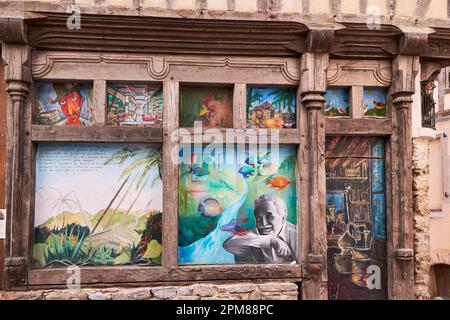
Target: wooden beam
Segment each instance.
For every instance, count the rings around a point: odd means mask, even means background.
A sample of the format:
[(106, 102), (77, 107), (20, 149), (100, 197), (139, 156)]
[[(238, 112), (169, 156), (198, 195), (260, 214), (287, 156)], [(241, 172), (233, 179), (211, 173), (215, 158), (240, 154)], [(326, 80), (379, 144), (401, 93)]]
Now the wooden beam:
[(94, 114), (94, 120), (95, 124), (100, 126), (105, 125), (107, 96), (106, 91), (106, 80), (94, 80), (93, 86)]
[[(300, 140), (299, 135), (299, 129), (262, 129), (258, 128), (252, 129), (217, 128), (211, 129), (203, 129), (202, 133), (195, 132), (194, 128), (180, 128), (179, 133), (180, 141), (198, 141), (205, 144), (215, 142), (217, 143), (221, 141), (229, 143), (234, 143), (238, 144), (249, 143), (263, 139), (267, 137), (267, 141), (279, 141), (280, 144), (299, 144)], [(229, 138), (233, 141), (228, 141)]]
[[(302, 276), (301, 266), (297, 265), (256, 265), (245, 264), (241, 265), (229, 265), (217, 266), (213, 265), (197, 266), (161, 267), (155, 266), (151, 267), (145, 266), (126, 266), (101, 268), (97, 267), (85, 267), (81, 269), (81, 285), (95, 286), (107, 284), (119, 285), (122, 283), (128, 283), (139, 286), (154, 282), (204, 281), (237, 280), (245, 280), (282, 279), (300, 281)], [(67, 275), (67, 271), (63, 269), (35, 269), (29, 271), (28, 282), (29, 286), (55, 285), (66, 286)]]
[(178, 169), (179, 151), (178, 138), (175, 134), (179, 125), (179, 83), (174, 81), (163, 82), (164, 105), (163, 112), (163, 184), (163, 204), (162, 227), (162, 244), (163, 248), (162, 255), (162, 264), (164, 268), (171, 268), (177, 266), (178, 262), (178, 181), (179, 183)]
[(326, 225), (325, 208), (325, 158), (324, 154), (325, 148), (325, 126), (323, 113), (325, 101), (324, 95), (326, 91), (327, 84), (326, 71), (328, 67), (329, 57), (328, 53), (305, 53), (301, 59), (301, 80), (300, 84), (302, 97), (302, 106), (307, 111), (302, 114), (307, 118), (301, 124), (306, 126), (305, 145), (301, 145), (306, 155), (307, 179), (307, 190), (303, 190), (303, 201), (307, 201), (307, 210), (302, 214), (308, 216), (308, 224), (301, 223), (302, 247), (305, 251), (303, 255), (306, 280), (302, 284), (302, 298), (307, 299), (327, 299), (327, 261)]
[(246, 100), (246, 84), (235, 84), (233, 95), (233, 128), (246, 128), (247, 111)]
[(78, 142), (130, 142), (153, 143), (162, 143), (162, 128), (140, 127), (110, 127), (92, 126), (88, 127), (84, 126), (77, 127), (73, 126), (60, 126), (32, 125), (31, 138), (34, 142), (45, 141)]
[(383, 136), (388, 136), (392, 133), (391, 119), (346, 119), (326, 118), (325, 121), (326, 135), (360, 135)]

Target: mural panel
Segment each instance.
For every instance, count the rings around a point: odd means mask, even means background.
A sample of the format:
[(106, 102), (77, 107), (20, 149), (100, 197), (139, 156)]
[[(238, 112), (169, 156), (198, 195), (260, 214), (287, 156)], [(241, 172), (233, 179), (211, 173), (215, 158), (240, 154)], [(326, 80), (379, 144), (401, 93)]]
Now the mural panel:
[(180, 114), (179, 118), (180, 122), (180, 127), (194, 127), (194, 121), (201, 121), (203, 127), (208, 128), (231, 128), (233, 125), (233, 89), (228, 87), (206, 86), (181, 86), (180, 95)]
[(327, 137), (326, 144), (326, 214), (328, 254), (328, 282), (329, 298), (336, 300), (354, 300), (383, 299), (387, 298), (386, 259), (386, 210), (384, 156), (384, 141), (378, 138), (360, 137)]
[(154, 145), (130, 144), (56, 143), (39, 143), (36, 157), (35, 228), (33, 252), (35, 267), (64, 267), (72, 265), (85, 266), (139, 264), (160, 264), (162, 251), (161, 242), (162, 188), (161, 178), (162, 168), (162, 147)]
[(137, 126), (142, 125), (154, 127), (162, 127), (162, 109), (164, 104), (161, 84), (109, 84), (107, 90), (107, 125), (114, 126)]
[(223, 150), (221, 146), (213, 150), (208, 147), (192, 148), (184, 145), (181, 152), (183, 158), (179, 173), (179, 262), (186, 264), (223, 264), (246, 263), (295, 263), (297, 254), (296, 146), (284, 146), (267, 150), (254, 150), (250, 147), (236, 146)]
[(261, 88), (251, 87), (247, 89), (247, 128), (266, 128), (271, 129), (292, 128), (296, 128), (296, 88)]
[(386, 90), (382, 88), (364, 88), (364, 117), (386, 117), (387, 113), (386, 102)]
[(337, 117), (348, 116), (350, 115), (349, 108), (349, 88), (328, 88), (325, 95), (326, 103), (324, 111), (325, 116), (332, 117)]
[(93, 125), (93, 115), (92, 84), (84, 83), (60, 83), (38, 82), (36, 85), (36, 102), (35, 111), (33, 115), (33, 123), (43, 125), (66, 125), (70, 126)]

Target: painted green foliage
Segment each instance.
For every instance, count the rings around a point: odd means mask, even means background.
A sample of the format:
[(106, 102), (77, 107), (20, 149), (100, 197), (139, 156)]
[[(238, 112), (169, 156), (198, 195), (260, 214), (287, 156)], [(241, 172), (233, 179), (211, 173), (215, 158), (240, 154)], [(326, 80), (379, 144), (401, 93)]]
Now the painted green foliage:
[(150, 145), (126, 145), (114, 144), (108, 145), (84, 143), (43, 143), (38, 145), (37, 157), (35, 223), (33, 255), (36, 267), (60, 267), (72, 265), (112, 265), (135, 264), (160, 264), (162, 250), (161, 243), (162, 239), (161, 184), (162, 164), (161, 147)]

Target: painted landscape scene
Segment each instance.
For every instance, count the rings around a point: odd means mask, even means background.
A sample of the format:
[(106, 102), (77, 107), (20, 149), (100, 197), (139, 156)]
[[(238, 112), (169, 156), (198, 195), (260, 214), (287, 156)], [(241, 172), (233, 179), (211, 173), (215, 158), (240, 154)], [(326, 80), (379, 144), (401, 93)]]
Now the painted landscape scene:
[(36, 82), (37, 98), (35, 110), (33, 117), (33, 123), (43, 125), (65, 125), (70, 126), (93, 125), (93, 111), (92, 88), (92, 84), (82, 83), (58, 83)]
[(162, 127), (162, 117), (164, 101), (163, 102), (162, 84), (109, 84), (107, 90), (107, 125), (114, 126), (139, 126), (141, 125), (155, 127)]
[[(297, 251), (297, 241), (296, 146), (282, 146), (278, 150), (251, 150), (247, 147), (236, 145), (234, 150), (225, 158), (220, 148), (211, 153), (200, 150), (193, 150), (189, 147), (182, 147), (183, 159), (179, 172), (179, 262), (183, 264), (295, 263)], [(263, 235), (274, 239), (270, 244), (263, 241)], [(281, 254), (270, 246), (287, 249)]]
[(364, 117), (386, 117), (387, 113), (386, 102), (386, 89), (376, 89), (364, 88)]
[(292, 128), (296, 128), (296, 88), (263, 88), (251, 87), (247, 89), (247, 128), (266, 128), (271, 129)]
[(325, 116), (332, 117), (341, 117), (350, 115), (349, 110), (349, 88), (328, 88), (325, 95), (326, 103), (324, 111)]
[(162, 166), (161, 147), (153, 145), (133, 144), (55, 143), (39, 143), (37, 149), (36, 172), (35, 219), (33, 255), (35, 268), (53, 267), (111, 265), (144, 264), (149, 265), (160, 264), (162, 252), (162, 219)]

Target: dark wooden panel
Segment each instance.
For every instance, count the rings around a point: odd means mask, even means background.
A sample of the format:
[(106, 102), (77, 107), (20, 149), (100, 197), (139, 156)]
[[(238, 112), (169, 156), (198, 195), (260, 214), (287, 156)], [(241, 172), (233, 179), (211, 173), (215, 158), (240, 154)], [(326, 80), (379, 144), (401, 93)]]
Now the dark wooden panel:
[[(289, 279), (294, 281), (300, 281), (302, 274), (300, 265), (241, 265), (207, 266), (204, 265), (200, 266), (183, 266), (170, 268), (160, 267), (144, 267), (140, 266), (132, 267), (89, 267), (81, 269), (81, 284), (91, 285), (95, 286), (105, 284), (121, 284), (128, 283), (140, 286), (150, 282), (168, 282), (191, 281), (232, 280), (275, 279)], [(40, 269), (38, 270), (31, 270), (28, 275), (28, 286), (35, 286), (52, 285), (65, 286), (68, 274), (66, 269)]]
[(391, 125), (391, 119), (340, 119), (326, 118), (325, 122), (326, 130), (326, 135), (362, 135), (381, 136), (385, 136), (390, 135), (392, 130)]
[(59, 141), (82, 142), (140, 142), (147, 143), (151, 142), (158, 143), (162, 143), (162, 129), (158, 128), (138, 127), (104, 127), (96, 126), (88, 127), (52, 126), (32, 125), (32, 141)]

